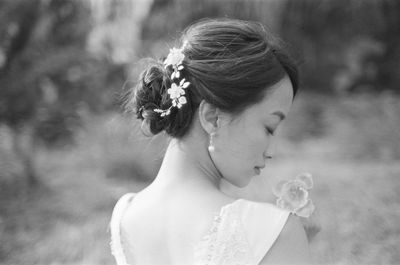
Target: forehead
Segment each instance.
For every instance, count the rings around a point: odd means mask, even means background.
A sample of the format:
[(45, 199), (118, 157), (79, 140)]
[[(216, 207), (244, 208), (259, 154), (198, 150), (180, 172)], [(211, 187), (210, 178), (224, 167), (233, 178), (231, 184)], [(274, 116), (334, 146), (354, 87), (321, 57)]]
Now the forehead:
[[(293, 88), (290, 80), (288, 76), (286, 76), (273, 86), (269, 88), (262, 101), (252, 106), (246, 111), (250, 115), (256, 117), (269, 117), (272, 115), (277, 117), (281, 116), (282, 113), (286, 117), (288, 113), (292, 104), (293, 96)], [(281, 114), (277, 113), (281, 112)]]

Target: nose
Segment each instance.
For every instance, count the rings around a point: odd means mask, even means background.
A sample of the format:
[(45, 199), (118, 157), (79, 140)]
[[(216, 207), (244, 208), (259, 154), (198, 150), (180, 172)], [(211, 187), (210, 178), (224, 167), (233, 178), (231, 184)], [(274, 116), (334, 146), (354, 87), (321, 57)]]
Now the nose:
[(269, 143), (263, 155), (266, 160), (270, 159), (274, 156), (276, 147), (275, 142), (276, 141), (273, 141)]

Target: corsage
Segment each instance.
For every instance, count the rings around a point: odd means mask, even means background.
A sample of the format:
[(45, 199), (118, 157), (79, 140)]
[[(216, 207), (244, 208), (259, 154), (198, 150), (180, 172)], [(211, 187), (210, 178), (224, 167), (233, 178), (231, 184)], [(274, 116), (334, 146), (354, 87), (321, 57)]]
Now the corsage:
[(287, 210), (301, 217), (308, 217), (312, 214), (315, 209), (315, 207), (312, 201), (309, 197), (309, 191), (313, 186), (313, 182), (311, 174), (307, 173), (302, 173), (293, 179), (280, 181), (273, 189), (274, 196), (277, 196), (276, 205), (280, 208)]

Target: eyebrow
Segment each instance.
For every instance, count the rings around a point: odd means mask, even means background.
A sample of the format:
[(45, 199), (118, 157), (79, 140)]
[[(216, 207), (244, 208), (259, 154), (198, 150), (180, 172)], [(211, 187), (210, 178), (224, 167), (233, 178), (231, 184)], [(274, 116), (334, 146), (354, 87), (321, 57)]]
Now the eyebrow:
[(275, 115), (279, 117), (281, 121), (285, 119), (286, 117), (284, 113), (280, 111), (274, 111), (276, 112), (272, 112), (271, 115)]

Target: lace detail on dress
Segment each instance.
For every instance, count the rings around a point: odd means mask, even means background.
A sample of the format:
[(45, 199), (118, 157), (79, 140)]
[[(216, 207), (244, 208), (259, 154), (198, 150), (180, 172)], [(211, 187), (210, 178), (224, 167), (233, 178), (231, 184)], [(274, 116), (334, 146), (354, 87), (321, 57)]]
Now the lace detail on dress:
[(255, 265), (254, 258), (251, 252), (249, 244), (245, 234), (244, 228), (240, 217), (240, 213), (238, 207), (235, 207), (236, 201), (234, 203), (224, 206), (218, 215), (214, 217), (213, 224), (210, 230), (196, 246), (194, 252), (195, 265)]

